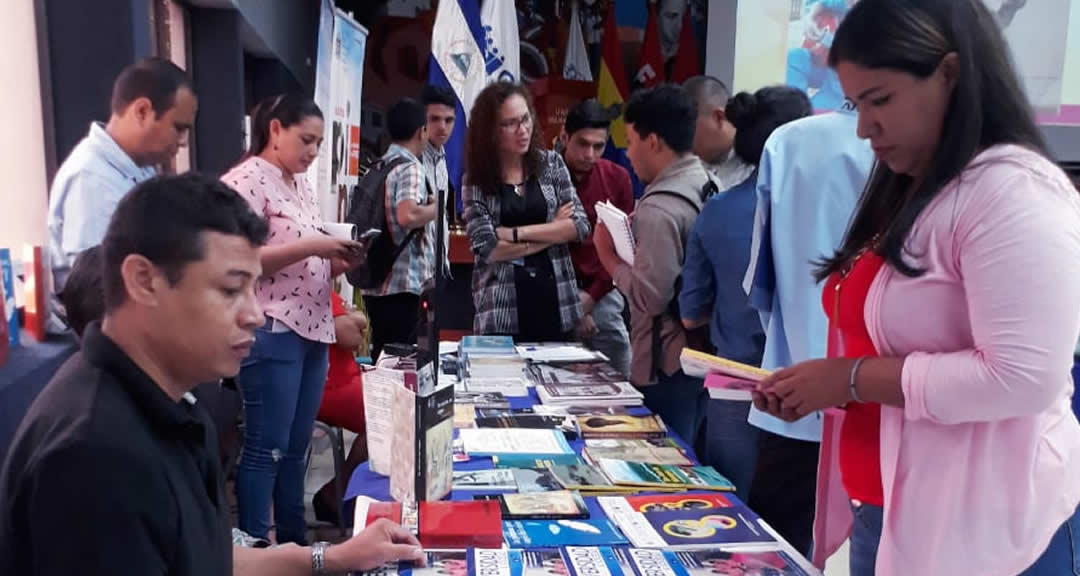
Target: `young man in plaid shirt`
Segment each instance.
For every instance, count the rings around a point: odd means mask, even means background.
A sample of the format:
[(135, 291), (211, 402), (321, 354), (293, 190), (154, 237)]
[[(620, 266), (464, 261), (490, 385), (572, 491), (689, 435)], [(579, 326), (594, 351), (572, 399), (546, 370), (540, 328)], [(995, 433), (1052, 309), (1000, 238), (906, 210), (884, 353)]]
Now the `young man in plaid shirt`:
[(399, 165), (389, 172), (385, 183), (387, 222), (394, 245), (401, 244), (412, 229), (423, 228), (422, 232), (413, 238), (394, 263), (391, 271), (380, 287), (363, 291), (366, 306), (372, 329), (371, 355), (376, 359), (386, 343), (415, 343), (421, 287), (434, 274), (435, 224), (438, 203), (434, 190), (426, 184), (425, 170), (421, 158), (427, 141), (425, 109), (419, 102), (407, 98), (395, 104), (388, 112), (387, 119), (392, 143), (384, 156), (387, 160), (404, 156), (408, 161)]

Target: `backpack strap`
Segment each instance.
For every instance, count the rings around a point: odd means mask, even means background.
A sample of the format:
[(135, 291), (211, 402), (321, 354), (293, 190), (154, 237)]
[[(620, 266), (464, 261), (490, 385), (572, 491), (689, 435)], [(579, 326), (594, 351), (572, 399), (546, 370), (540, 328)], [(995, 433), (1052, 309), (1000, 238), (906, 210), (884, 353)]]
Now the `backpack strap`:
[[(390, 260), (391, 264), (395, 263), (405, 249), (417, 237), (424, 231), (424, 226), (422, 226), (409, 231), (401, 243), (395, 247)], [(425, 174), (423, 178), (428, 193), (430, 199), (433, 195), (432, 189), (430, 181)], [(403, 161), (408, 159), (402, 158)]]

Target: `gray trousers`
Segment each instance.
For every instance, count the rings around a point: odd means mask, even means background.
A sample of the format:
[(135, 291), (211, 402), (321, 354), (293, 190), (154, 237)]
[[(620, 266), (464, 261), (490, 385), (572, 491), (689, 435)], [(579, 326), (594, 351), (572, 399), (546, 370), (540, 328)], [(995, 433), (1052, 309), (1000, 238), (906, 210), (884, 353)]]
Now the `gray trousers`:
[(607, 356), (612, 366), (628, 377), (630, 373), (631, 353), (628, 331), (622, 315), (625, 302), (619, 290), (613, 289), (593, 305), (592, 317), (597, 327), (597, 333), (584, 342), (591, 349), (601, 352)]

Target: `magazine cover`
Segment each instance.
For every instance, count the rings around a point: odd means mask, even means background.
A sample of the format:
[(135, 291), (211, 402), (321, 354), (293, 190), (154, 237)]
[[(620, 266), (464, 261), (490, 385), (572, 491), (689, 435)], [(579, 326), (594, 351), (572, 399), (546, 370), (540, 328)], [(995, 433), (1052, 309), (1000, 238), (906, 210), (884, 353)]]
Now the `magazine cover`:
[(619, 490), (606, 477), (593, 467), (585, 465), (574, 465), (570, 466), (554, 466), (549, 469), (561, 486), (568, 490), (601, 491), (612, 491)]
[(584, 462), (575, 454), (568, 454), (548, 455), (540, 457), (533, 455), (525, 455), (504, 454), (492, 456), (493, 465), (497, 468), (530, 468), (534, 469), (549, 468), (556, 465), (572, 465), (581, 464)]
[(543, 548), (573, 546), (615, 546), (629, 543), (615, 525), (608, 520), (595, 518), (586, 520), (524, 520), (504, 521), (503, 526), (504, 540), (510, 548)]
[(657, 487), (678, 487), (708, 490), (735, 491), (733, 484), (710, 467), (697, 466), (688, 467), (667, 466), (603, 459), (598, 461), (598, 465), (603, 473), (615, 484)]
[(724, 508), (732, 507), (732, 500), (727, 496), (719, 493), (697, 494), (678, 493), (676, 494), (663, 494), (625, 497), (627, 504), (634, 510), (640, 512), (656, 512), (670, 510), (694, 510)]
[(522, 551), (518, 550), (496, 549), (470, 549), (468, 553), (468, 576), (522, 576), (523, 570), (523, 560)]
[(410, 563), (402, 563), (398, 570), (399, 576), (469, 576), (467, 552), (463, 550), (433, 551), (429, 550), (425, 552), (426, 559), (425, 566), (416, 566)]
[(675, 556), (674, 552), (654, 549), (632, 548), (626, 551), (630, 557), (633, 568), (637, 576), (689, 576)]
[(522, 494), (529, 493), (556, 491), (561, 490), (562, 486), (548, 468), (536, 468), (534, 469), (512, 469), (512, 473), (516, 483), (517, 491)]
[(570, 363), (555, 363), (531, 364), (530, 369), (538, 382), (542, 384), (564, 385), (571, 384), (590, 384), (627, 382), (627, 378), (605, 362), (572, 362)]
[(664, 465), (685, 466), (691, 466), (695, 464), (671, 438), (651, 439), (627, 438), (617, 438), (601, 439), (594, 438), (586, 440), (586, 445), (583, 451), (583, 456), (592, 463), (602, 459), (608, 459)]

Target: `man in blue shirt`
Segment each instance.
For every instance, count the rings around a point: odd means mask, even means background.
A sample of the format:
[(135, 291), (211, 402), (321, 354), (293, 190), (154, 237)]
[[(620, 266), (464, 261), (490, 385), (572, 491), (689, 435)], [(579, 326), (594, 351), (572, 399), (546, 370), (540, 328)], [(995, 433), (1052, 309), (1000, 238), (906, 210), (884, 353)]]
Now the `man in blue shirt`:
[(79, 253), (101, 242), (117, 204), (135, 185), (152, 177), (156, 172), (155, 167), (172, 160), (180, 146), (185, 145), (196, 114), (197, 104), (191, 81), (184, 71), (168, 60), (150, 57), (124, 69), (114, 83), (111, 101), (111, 115), (107, 123), (92, 122), (88, 135), (76, 145), (57, 172), (51, 188), (48, 218), (49, 253), (55, 292), (62, 290), (70, 266)]
[[(822, 287), (813, 278), (814, 262), (832, 254), (842, 242), (852, 213), (869, 175), (874, 159), (868, 142), (856, 138), (857, 115), (849, 102), (836, 111), (791, 122), (777, 129), (767, 141), (760, 165), (757, 186), (758, 202), (750, 260), (743, 286), (760, 315), (766, 336), (762, 368), (774, 370), (826, 355), (828, 324), (822, 306)], [(750, 505), (800, 550), (808, 551), (812, 535), (818, 452), (822, 431), (821, 414), (815, 413), (789, 424), (750, 407), (749, 422), (763, 430)]]

